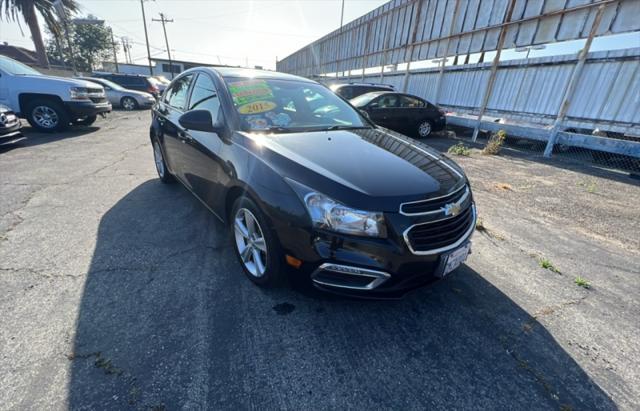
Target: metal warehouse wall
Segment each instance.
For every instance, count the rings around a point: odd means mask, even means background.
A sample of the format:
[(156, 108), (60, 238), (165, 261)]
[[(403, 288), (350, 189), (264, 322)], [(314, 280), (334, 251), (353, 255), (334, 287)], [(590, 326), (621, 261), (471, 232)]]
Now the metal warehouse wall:
[[(544, 155), (550, 155), (559, 133), (570, 127), (595, 128), (640, 136), (640, 48), (619, 51), (588, 53), (593, 37), (640, 31), (640, 0), (393, 0), (312, 43), (277, 63), (276, 70), (311, 77), (333, 73), (337, 79), (378, 81), (393, 84), (397, 89), (419, 95), (456, 111), (477, 114), (474, 141), (483, 123), (483, 114), (493, 113), (505, 118), (553, 125), (545, 137), (548, 142)], [(584, 49), (575, 55), (505, 61), (500, 60), (502, 50), (586, 38)], [(493, 62), (447, 66), (444, 57), (468, 60), (471, 53), (494, 52)], [(415, 71), (408, 63), (435, 59), (440, 58), (439, 67)], [(583, 136), (577, 140), (584, 147), (596, 146), (605, 151), (612, 145)], [(640, 141), (622, 149), (616, 142), (614, 151), (640, 157)], [(571, 143), (571, 136), (561, 136), (565, 142)], [(394, 70), (380, 72), (380, 67), (390, 67)], [(379, 72), (372, 74), (364, 70), (373, 68)]]

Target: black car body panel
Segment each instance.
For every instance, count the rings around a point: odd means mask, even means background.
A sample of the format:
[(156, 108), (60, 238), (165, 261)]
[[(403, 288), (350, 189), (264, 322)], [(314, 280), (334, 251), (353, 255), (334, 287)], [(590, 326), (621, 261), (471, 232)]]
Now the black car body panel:
[[(425, 120), (430, 122), (432, 131), (438, 131), (443, 130), (446, 126), (446, 118), (444, 113), (438, 107), (419, 97), (407, 94), (390, 91), (382, 91), (380, 92), (374, 92), (359, 96), (361, 98), (350, 100), (355, 107), (366, 112), (371, 120), (378, 125), (407, 135), (416, 136), (418, 125)], [(368, 95), (371, 99), (365, 100)], [(364, 99), (366, 103), (361, 103)]]
[[(386, 129), (370, 127), (365, 129), (316, 131), (297, 133), (256, 133), (243, 131), (223, 76), (239, 76), (245, 73), (238, 69), (202, 69), (185, 71), (172, 82), (162, 100), (153, 108), (151, 137), (160, 143), (168, 170), (223, 221), (228, 221), (232, 199), (242, 194), (250, 196), (265, 214), (285, 253), (304, 261), (301, 271), (307, 274), (317, 273), (323, 263), (337, 263), (390, 273), (390, 278), (374, 290), (339, 289), (367, 295), (403, 292), (436, 278), (448, 248), (436, 253), (413, 252), (407, 242), (407, 232), (418, 226), (439, 221), (444, 215), (438, 207), (427, 214), (400, 213), (400, 205), (449, 196), (453, 193), (468, 193), (459, 203), (469, 213), (465, 225), (457, 228), (456, 238), (450, 241), (457, 246), (469, 240), (475, 221), (475, 208), (466, 177), (456, 164), (424, 144)], [(314, 228), (296, 186), (308, 187), (355, 209), (383, 212), (387, 227), (387, 235), (383, 238), (367, 238)], [(218, 120), (223, 119), (224, 131), (216, 133), (187, 130), (180, 125), (179, 119), (191, 103), (188, 97), (180, 108), (169, 104), (173, 89), (187, 88), (192, 94), (196, 76), (204, 76), (215, 84), (220, 105)], [(265, 72), (252, 72), (252, 78), (263, 76), (305, 81), (297, 77)], [(318, 287), (336, 291), (336, 287), (315, 283)]]
[(101, 73), (97, 72), (92, 74), (92, 76), (109, 80), (127, 89), (140, 91), (149, 93), (158, 98), (160, 95), (160, 90), (157, 84), (157, 80), (152, 79), (148, 76), (114, 73)]

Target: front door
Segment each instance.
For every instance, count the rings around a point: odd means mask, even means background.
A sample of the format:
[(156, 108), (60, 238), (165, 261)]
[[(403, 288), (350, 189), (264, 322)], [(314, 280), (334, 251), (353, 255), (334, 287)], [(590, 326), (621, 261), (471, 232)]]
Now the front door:
[(372, 121), (378, 125), (387, 128), (396, 130), (397, 126), (397, 122), (394, 116), (394, 109), (398, 104), (398, 98), (396, 94), (384, 94), (371, 102), (367, 111)]
[[(221, 203), (223, 187), (223, 166), (220, 155), (224, 142), (216, 133), (191, 130), (184, 130), (186, 140), (182, 146), (183, 152), (183, 172), (185, 180), (194, 193), (215, 212), (219, 213), (222, 208)], [(220, 106), (217, 90), (211, 77), (206, 73), (200, 72), (197, 77), (193, 86), (187, 110), (206, 110), (210, 112), (214, 122), (220, 122), (224, 120)]]

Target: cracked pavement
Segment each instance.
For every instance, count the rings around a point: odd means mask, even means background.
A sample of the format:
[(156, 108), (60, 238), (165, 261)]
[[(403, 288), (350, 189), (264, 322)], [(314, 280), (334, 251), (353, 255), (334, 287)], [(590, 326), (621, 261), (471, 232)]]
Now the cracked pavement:
[[(60, 135), (43, 135), (26, 128), (29, 139), (22, 145), (0, 151), (0, 409), (346, 409), (637, 409), (640, 403), (640, 309), (637, 303), (640, 294), (638, 236), (640, 191), (637, 183), (627, 178), (540, 161), (507, 151), (500, 157), (473, 156), (459, 159), (472, 181), (480, 215), (487, 230), (475, 233), (473, 251), (466, 265), (441, 282), (419, 290), (398, 301), (358, 301), (317, 293), (292, 278), (292, 286), (262, 291), (244, 278), (230, 247), (227, 230), (182, 187), (161, 185), (156, 178), (148, 136), (149, 112), (115, 113), (92, 128), (79, 128)], [(586, 174), (597, 182), (598, 193), (588, 193), (579, 187)], [(543, 257), (551, 260), (560, 273), (541, 268), (538, 261)], [(443, 150), (456, 141), (434, 138), (433, 145)], [(577, 275), (590, 280), (589, 291), (573, 283)]]

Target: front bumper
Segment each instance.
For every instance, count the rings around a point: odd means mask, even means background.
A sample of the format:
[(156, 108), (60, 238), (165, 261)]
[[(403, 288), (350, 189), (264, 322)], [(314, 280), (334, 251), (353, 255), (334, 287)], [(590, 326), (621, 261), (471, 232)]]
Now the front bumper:
[(15, 143), (24, 139), (24, 137), (21, 132), (21, 125), (20, 120), (17, 119), (9, 123), (0, 126), (0, 145), (11, 144)]
[(90, 101), (75, 101), (71, 102), (66, 102), (65, 104), (67, 108), (72, 115), (80, 117), (98, 115), (98, 114), (107, 113), (112, 111), (112, 107), (111, 103), (107, 102), (98, 103), (94, 103)]
[[(388, 219), (391, 223), (390, 235), (384, 239), (349, 236), (330, 232), (308, 232), (301, 228), (283, 227), (279, 234), (286, 252), (304, 262), (300, 269), (304, 274), (308, 274), (312, 283), (316, 288), (335, 293), (362, 297), (385, 298), (397, 298), (416, 288), (435, 281), (443, 277), (447, 256), (452, 252), (469, 244), (475, 227), (476, 213), (472, 204), (473, 217), (470, 225), (459, 238), (447, 247), (441, 247), (432, 253), (417, 253), (412, 251), (402, 233), (407, 227), (393, 224), (393, 219)], [(396, 218), (405, 219), (404, 215)], [(311, 248), (304, 245), (311, 243)]]

